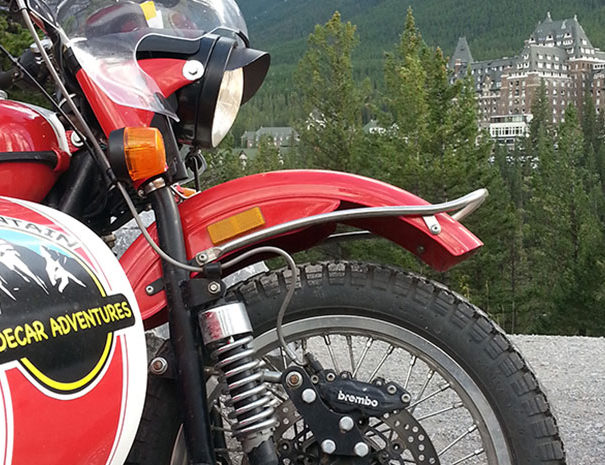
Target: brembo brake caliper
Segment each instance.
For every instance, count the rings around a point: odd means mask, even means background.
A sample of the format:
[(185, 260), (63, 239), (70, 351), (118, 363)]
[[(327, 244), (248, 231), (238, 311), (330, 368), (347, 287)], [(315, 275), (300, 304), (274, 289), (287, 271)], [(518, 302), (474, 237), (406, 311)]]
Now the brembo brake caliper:
[(317, 389), (304, 369), (299, 367), (292, 367), (282, 374), (282, 384), (300, 414), (313, 433), (322, 451), (327, 454), (357, 456), (366, 459), (359, 463), (370, 463), (369, 453), (371, 448), (364, 440), (363, 435), (357, 427), (355, 417), (339, 414), (329, 409), (319, 394)]
[(319, 364), (312, 356), (308, 356), (309, 366), (313, 375), (309, 376), (305, 369), (300, 367), (291, 367), (282, 375), (282, 383), (294, 405), (313, 433), (322, 451), (327, 454), (359, 457), (355, 463), (370, 463), (372, 446), (360, 428), (371, 417), (379, 417), (396, 412), (404, 412), (411, 400), (410, 394), (400, 386), (393, 382), (385, 383), (378, 379), (374, 384), (353, 380), (349, 374), (343, 372), (339, 377), (332, 370), (323, 370)]

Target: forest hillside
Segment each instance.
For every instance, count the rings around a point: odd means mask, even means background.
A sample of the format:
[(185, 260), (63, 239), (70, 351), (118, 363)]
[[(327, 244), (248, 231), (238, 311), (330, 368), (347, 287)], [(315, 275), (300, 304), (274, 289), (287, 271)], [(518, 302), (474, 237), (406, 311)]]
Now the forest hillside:
[(451, 55), (460, 36), (467, 37), (474, 58), (478, 60), (516, 55), (538, 22), (543, 20), (550, 10), (553, 19), (577, 17), (595, 46), (605, 50), (605, 3), (601, 0), (503, 0), (499, 1), (467, 0), (338, 0), (317, 1), (313, 0), (247, 0), (238, 2), (247, 21), (253, 47), (271, 52), (272, 66), (263, 88), (243, 112), (234, 130), (237, 141), (243, 131), (256, 129), (261, 126), (287, 126), (301, 116), (292, 111), (292, 100), (297, 93), (292, 77), (297, 64), (306, 50), (308, 38), (316, 24), (325, 24), (335, 11), (339, 11), (343, 20), (355, 24), (359, 42), (353, 53), (354, 75), (357, 81), (369, 80), (372, 86), (379, 89), (383, 87), (384, 52), (392, 49), (399, 39), (404, 23), (407, 9), (411, 6), (419, 29), (428, 45), (441, 48), (446, 57)]

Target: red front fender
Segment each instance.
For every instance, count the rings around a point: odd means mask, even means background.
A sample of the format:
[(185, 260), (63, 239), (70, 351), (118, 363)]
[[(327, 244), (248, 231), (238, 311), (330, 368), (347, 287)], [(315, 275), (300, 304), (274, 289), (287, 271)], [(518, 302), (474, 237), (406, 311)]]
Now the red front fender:
[[(388, 206), (427, 205), (426, 201), (408, 192), (388, 184), (364, 177), (338, 172), (301, 170), (265, 173), (237, 179), (214, 187), (182, 202), (179, 207), (182, 220), (188, 256), (192, 258), (198, 252), (213, 246), (207, 231), (207, 226), (222, 219), (256, 206), (260, 208), (268, 227), (296, 219), (347, 208)], [(422, 218), (403, 217), (357, 220), (351, 224), (357, 227), (369, 230), (400, 245), (416, 255), (436, 270), (443, 271), (463, 260), (482, 245), (481, 241), (459, 223), (446, 214), (437, 214), (437, 218), (442, 228), (439, 235), (431, 234)], [(125, 253), (120, 260), (134, 290), (144, 318), (150, 327), (159, 322), (157, 313), (165, 307), (165, 296), (163, 291), (153, 296), (148, 296), (145, 291), (146, 286), (161, 277), (160, 260), (143, 238), (139, 237)], [(325, 225), (291, 233), (270, 242), (290, 251), (303, 250), (321, 241), (333, 231), (334, 225)], [(153, 237), (157, 237), (154, 224), (149, 229)]]

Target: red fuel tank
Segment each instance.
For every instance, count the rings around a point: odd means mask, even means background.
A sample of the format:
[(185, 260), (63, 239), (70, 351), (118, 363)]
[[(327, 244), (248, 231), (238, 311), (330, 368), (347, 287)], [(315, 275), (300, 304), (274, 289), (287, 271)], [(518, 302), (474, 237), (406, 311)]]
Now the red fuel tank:
[(57, 117), (53, 112), (36, 106), (9, 100), (0, 100), (0, 195), (8, 196), (38, 202), (43, 200), (54, 184), (60, 174), (69, 167), (70, 152), (65, 129)]

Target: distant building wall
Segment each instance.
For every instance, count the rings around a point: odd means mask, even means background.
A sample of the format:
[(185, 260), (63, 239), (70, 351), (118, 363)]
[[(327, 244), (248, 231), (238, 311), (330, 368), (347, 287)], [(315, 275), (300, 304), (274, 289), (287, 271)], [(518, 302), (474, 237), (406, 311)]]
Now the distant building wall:
[(297, 144), (299, 137), (296, 131), (290, 127), (262, 127), (256, 131), (246, 131), (241, 137), (241, 147), (250, 148), (258, 147), (260, 141), (263, 136), (267, 136), (270, 137), (274, 144), (278, 147), (289, 147)]
[(546, 92), (552, 111), (552, 122), (558, 123), (564, 120), (564, 113), (569, 104), (576, 105), (581, 115), (585, 97), (590, 94), (598, 113), (605, 111), (605, 53), (593, 46), (577, 18), (553, 21), (549, 12), (546, 19), (538, 24), (535, 30), (525, 42), (525, 46), (518, 56), (484, 61), (473, 61), (466, 38), (461, 38), (449, 63), (449, 67), (453, 72), (452, 81), (464, 77), (469, 69), (474, 79), (478, 102), (480, 127), (491, 129), (496, 119), (509, 115), (523, 115), (530, 118), (533, 101), (543, 81), (545, 84)]

